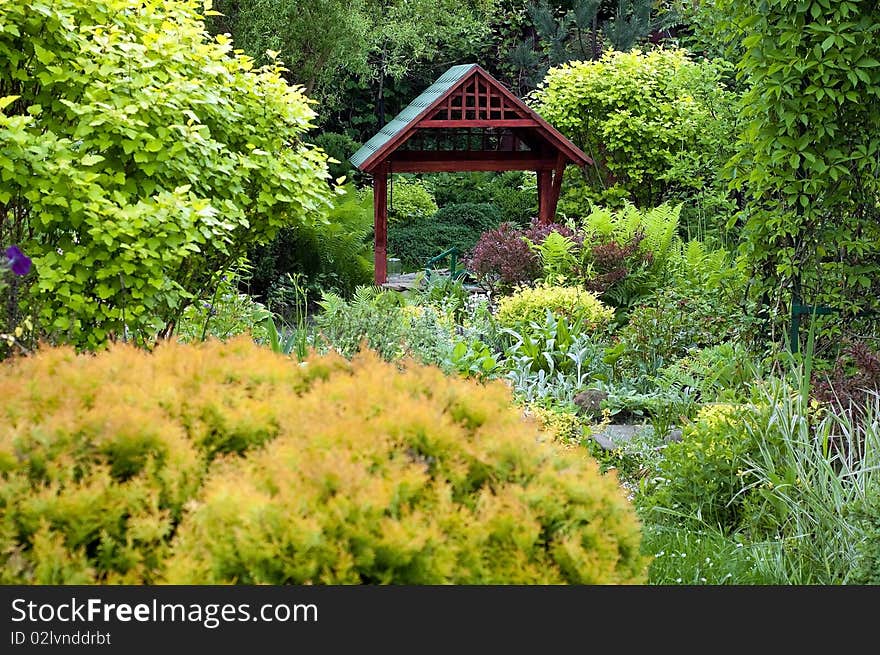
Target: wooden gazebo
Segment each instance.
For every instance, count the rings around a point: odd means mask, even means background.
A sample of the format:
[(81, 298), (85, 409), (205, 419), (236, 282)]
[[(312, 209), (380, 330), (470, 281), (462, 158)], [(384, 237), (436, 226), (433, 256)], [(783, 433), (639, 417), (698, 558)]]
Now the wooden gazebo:
[(361, 147), (350, 159), (358, 169), (372, 175), (374, 188), (375, 260), (375, 282), (382, 285), (387, 279), (387, 178), (391, 173), (531, 170), (537, 173), (539, 211), (539, 222), (553, 222), (560, 192), (564, 168), (569, 164), (583, 166), (593, 163), (584, 153), (477, 64), (453, 66)]

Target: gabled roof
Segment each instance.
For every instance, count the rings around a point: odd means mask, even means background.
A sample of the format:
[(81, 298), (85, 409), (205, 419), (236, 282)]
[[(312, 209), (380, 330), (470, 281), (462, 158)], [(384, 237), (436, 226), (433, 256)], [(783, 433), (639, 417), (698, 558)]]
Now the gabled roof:
[[(350, 157), (350, 162), (360, 170), (368, 172), (378, 163), (387, 158), (418, 129), (420, 122), (427, 121), (424, 127), (430, 127), (430, 118), (443, 104), (446, 99), (476, 76), (486, 85), (491, 86), (493, 91), (505, 99), (507, 104), (516, 108), (517, 112), (528, 120), (528, 129), (537, 133), (557, 150), (560, 156), (577, 165), (591, 164), (592, 160), (563, 135), (477, 64), (465, 64), (451, 67)], [(490, 126), (493, 120), (474, 121), (483, 127)], [(512, 122), (502, 120), (498, 122), (499, 127)]]

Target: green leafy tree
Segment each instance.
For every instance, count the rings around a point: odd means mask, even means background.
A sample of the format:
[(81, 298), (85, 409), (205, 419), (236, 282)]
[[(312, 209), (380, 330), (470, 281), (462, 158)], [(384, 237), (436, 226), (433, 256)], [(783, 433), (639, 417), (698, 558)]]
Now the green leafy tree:
[(370, 48), (372, 26), (368, 10), (369, 0), (221, 0), (214, 5), (221, 16), (213, 16), (210, 25), (213, 33), (229, 32), (239, 47), (262, 63), (270, 63), (273, 52), (289, 68), (289, 80), (305, 87), (307, 94), (323, 98), (334, 95), (334, 87), (343, 71), (363, 75), (367, 74), (366, 55)]
[(200, 14), (204, 3), (193, 0), (39, 0), (0, 3), (0, 233), (4, 242), (20, 243), (33, 259), (37, 275), (33, 284), (41, 325), (52, 339), (95, 349), (114, 337), (150, 343), (159, 333), (169, 335), (182, 308), (216, 282), (217, 276), (253, 242), (268, 241), (284, 226), (320, 222), (330, 203), (326, 155), (301, 141), (316, 115), (300, 88), (288, 86), (278, 65), (256, 69), (251, 58), (234, 52), (228, 37), (208, 38)]
[(651, 51), (607, 52), (597, 61), (571, 62), (552, 69), (534, 96), (535, 106), (542, 116), (571, 138), (594, 160), (594, 166), (585, 168), (579, 199), (581, 212), (589, 210), (587, 201), (613, 201), (628, 200), (641, 207), (655, 206), (666, 200), (699, 199), (708, 189), (722, 207), (727, 201), (727, 192), (718, 175), (723, 164), (731, 154), (730, 135), (736, 120), (734, 112), (736, 97), (723, 83), (724, 67), (720, 63), (693, 60), (685, 51), (673, 47)]
[(739, 33), (744, 54), (738, 64), (739, 74), (749, 85), (740, 105), (746, 124), (740, 138), (740, 148), (730, 165), (735, 181), (747, 193), (748, 205), (743, 220), (744, 252), (761, 279), (765, 307), (781, 307), (792, 294), (809, 302), (854, 311), (880, 299), (880, 210), (880, 113), (876, 112), (880, 91), (880, 6), (869, 0), (804, 0), (796, 3), (778, 0), (716, 1), (726, 21), (722, 25)]
[(345, 112), (351, 110), (348, 96), (367, 91), (362, 103), (371, 107), (370, 134), (386, 123), (388, 85), (396, 83), (412, 73), (423, 70), (432, 83), (438, 71), (479, 53), (489, 34), (489, 20), (497, 0), (222, 0), (216, 4), (222, 15), (213, 17), (211, 30), (218, 33), (228, 30), (240, 47), (259, 62), (267, 60), (269, 50), (289, 67), (288, 80), (305, 85), (307, 90), (324, 103)]

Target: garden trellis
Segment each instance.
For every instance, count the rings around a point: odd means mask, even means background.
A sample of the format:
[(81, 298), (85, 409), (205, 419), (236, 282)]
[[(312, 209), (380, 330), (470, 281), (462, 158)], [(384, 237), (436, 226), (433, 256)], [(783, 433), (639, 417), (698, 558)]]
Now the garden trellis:
[(564, 168), (570, 164), (585, 166), (593, 161), (576, 146), (476, 63), (452, 67), (363, 145), (350, 159), (357, 168), (373, 176), (375, 241), (375, 282), (382, 285), (387, 279), (387, 193), (389, 176), (394, 173), (419, 173), (485, 171), (533, 171), (537, 174), (539, 223), (553, 222), (560, 193)]

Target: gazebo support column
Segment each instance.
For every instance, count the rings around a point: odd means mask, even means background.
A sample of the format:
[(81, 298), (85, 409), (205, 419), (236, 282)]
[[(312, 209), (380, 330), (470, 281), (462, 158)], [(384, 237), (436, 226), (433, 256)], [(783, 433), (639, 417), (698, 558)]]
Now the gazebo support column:
[(387, 164), (381, 163), (373, 170), (374, 220), (374, 280), (377, 285), (384, 284), (387, 280), (387, 181), (388, 169)]
[(560, 196), (563, 178), (566, 162), (565, 158), (561, 154), (557, 156), (556, 164), (553, 173), (552, 182), (550, 186), (549, 197), (549, 204), (550, 206), (548, 211), (551, 222), (555, 221), (555, 217)]
[(553, 214), (554, 208), (552, 200), (552, 172), (549, 170), (537, 170), (537, 177), (538, 205), (538, 224), (545, 225), (553, 222)]

